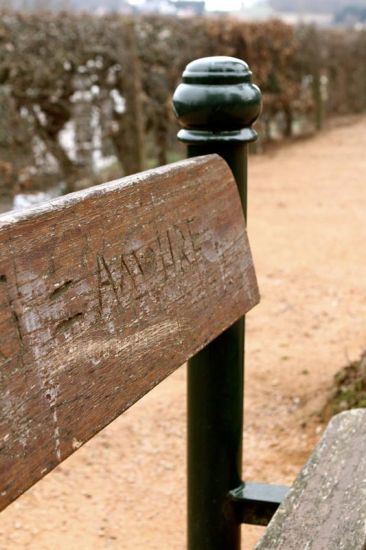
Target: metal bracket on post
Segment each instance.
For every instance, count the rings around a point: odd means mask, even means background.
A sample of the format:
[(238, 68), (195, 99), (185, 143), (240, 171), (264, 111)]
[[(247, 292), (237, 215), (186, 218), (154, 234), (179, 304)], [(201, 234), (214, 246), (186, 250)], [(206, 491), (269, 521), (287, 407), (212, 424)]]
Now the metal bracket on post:
[(239, 523), (267, 526), (268, 524), (289, 491), (289, 487), (283, 486), (249, 482), (245, 482), (229, 493), (230, 502), (233, 509), (233, 513)]
[[(188, 366), (188, 550), (240, 550), (240, 522), (232, 505), (231, 492), (241, 485), (243, 413), (244, 350), (244, 318), (242, 318), (194, 357)], [(251, 72), (246, 62), (230, 57), (211, 57), (196, 60), (187, 65), (173, 99), (174, 111), (182, 128), (177, 137), (188, 145), (188, 157), (216, 153), (224, 158), (230, 167), (237, 183), (245, 217), (247, 204), (247, 144), (255, 140), (257, 135), (252, 125), (259, 115), (261, 107), (261, 92), (251, 81)]]

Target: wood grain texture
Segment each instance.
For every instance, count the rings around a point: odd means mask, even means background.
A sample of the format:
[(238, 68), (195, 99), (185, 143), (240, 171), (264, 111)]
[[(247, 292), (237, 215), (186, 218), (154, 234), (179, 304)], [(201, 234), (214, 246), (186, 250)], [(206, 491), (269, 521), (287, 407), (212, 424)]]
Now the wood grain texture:
[(24, 213), (9, 214), (0, 217), (0, 498), (2, 508), (33, 484), (257, 303), (258, 292), (238, 194), (230, 170), (218, 156), (193, 159), (126, 178), (58, 199)]
[(366, 543), (366, 409), (356, 409), (339, 414), (333, 418), (316, 449), (296, 480), (294, 485), (268, 526), (264, 536), (254, 549), (259, 550), (365, 550)]

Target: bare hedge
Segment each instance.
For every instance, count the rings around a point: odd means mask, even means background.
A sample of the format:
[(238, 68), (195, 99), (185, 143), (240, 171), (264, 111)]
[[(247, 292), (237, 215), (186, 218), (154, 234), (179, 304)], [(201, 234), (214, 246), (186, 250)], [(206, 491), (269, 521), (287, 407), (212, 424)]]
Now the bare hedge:
[[(57, 179), (62, 179), (70, 191), (82, 177), (93, 183), (98, 176), (94, 163), (96, 147), (102, 157), (116, 156), (122, 173), (129, 174), (143, 169), (151, 159), (160, 164), (165, 163), (176, 133), (176, 124), (172, 116), (171, 97), (186, 63), (195, 58), (210, 55), (230, 55), (247, 60), (263, 92), (265, 108), (262, 118), (262, 135), (268, 139), (273, 138), (273, 120), (284, 135), (290, 137), (295, 130), (298, 120), (306, 121), (308, 128), (321, 128), (325, 115), (360, 112), (366, 109), (366, 32), (319, 31), (310, 27), (292, 28), (278, 21), (256, 24), (248, 24), (228, 18), (205, 18), (183, 19), (163, 17), (136, 17), (76, 15), (70, 13), (40, 14), (3, 13), (0, 22), (0, 192), (9, 193), (20, 187), (33, 187)], [(64, 139), (72, 134), (72, 148)]]

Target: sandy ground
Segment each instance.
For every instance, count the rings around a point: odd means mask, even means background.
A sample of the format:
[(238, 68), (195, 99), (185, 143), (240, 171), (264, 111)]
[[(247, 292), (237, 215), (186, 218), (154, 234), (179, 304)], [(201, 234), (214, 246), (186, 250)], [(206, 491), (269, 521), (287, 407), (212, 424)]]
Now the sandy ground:
[[(356, 359), (366, 346), (366, 117), (357, 122), (325, 131), (313, 139), (283, 147), (270, 154), (250, 159), (250, 176), (249, 232), (263, 301), (248, 317), (244, 472), (246, 479), (288, 483), (292, 481), (323, 429), (321, 411), (336, 371), (351, 359)], [(185, 540), (185, 366), (178, 371), (5, 511), (1, 516), (0, 533), (0, 549), (66, 550), (105, 549), (184, 550)], [(261, 528), (243, 527), (243, 549), (249, 550), (260, 535)]]

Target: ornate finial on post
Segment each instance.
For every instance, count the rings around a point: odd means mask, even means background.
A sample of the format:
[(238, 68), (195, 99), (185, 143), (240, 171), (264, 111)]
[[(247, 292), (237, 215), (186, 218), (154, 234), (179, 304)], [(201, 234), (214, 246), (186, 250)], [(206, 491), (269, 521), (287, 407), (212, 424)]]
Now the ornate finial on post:
[(176, 90), (173, 99), (174, 111), (182, 128), (178, 134), (178, 139), (187, 143), (198, 143), (218, 141), (229, 141), (251, 142), (257, 138), (257, 133), (251, 126), (259, 116), (261, 108), (261, 94), (259, 88), (251, 82), (251, 72), (247, 64), (242, 60), (230, 57), (218, 56), (199, 59), (189, 63), (183, 73), (182, 82)]
[[(240, 526), (230, 500), (230, 492), (241, 486), (241, 467), (243, 420), (244, 340), (244, 318), (242, 318), (189, 361), (188, 368), (188, 550), (240, 550)], [(259, 88), (251, 82), (251, 72), (245, 62), (235, 58), (219, 56), (199, 59), (188, 64), (183, 74), (183, 80), (176, 90), (173, 99), (174, 111), (182, 128), (178, 134), (178, 139), (188, 144), (188, 157), (216, 153), (223, 157), (231, 168), (237, 184), (245, 215), (247, 202), (247, 144), (258, 137), (252, 126), (261, 111), (261, 94)]]

